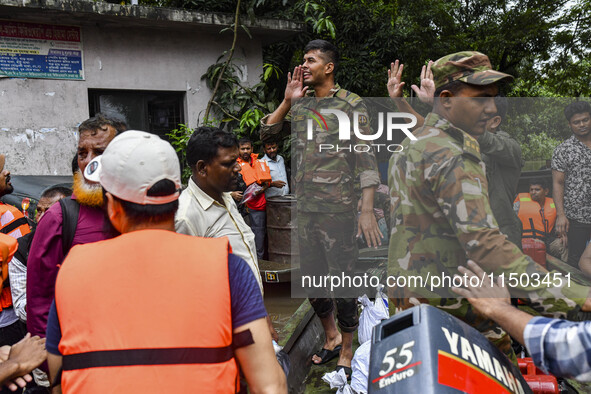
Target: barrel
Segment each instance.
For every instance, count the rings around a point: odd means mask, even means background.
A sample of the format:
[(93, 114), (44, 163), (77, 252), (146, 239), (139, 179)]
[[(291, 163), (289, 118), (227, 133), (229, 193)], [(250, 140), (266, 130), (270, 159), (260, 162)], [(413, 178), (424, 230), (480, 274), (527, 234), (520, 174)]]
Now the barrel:
[(282, 196), (275, 196), (267, 198), (267, 224), (268, 250), (269, 260), (273, 262), (283, 264), (288, 268), (291, 266), (295, 267), (299, 265), (299, 252), (297, 240), (297, 221), (296, 217), (297, 201), (295, 195), (286, 195)]

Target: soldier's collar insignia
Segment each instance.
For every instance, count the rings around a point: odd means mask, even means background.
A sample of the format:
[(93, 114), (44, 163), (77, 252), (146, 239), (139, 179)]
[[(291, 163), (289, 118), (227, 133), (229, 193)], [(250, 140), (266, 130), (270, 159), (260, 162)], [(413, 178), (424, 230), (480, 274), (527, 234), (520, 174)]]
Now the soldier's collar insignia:
[(481, 161), (481, 157), (479, 145), (478, 141), (470, 135), (462, 131), (463, 135), (463, 154), (479, 161)]

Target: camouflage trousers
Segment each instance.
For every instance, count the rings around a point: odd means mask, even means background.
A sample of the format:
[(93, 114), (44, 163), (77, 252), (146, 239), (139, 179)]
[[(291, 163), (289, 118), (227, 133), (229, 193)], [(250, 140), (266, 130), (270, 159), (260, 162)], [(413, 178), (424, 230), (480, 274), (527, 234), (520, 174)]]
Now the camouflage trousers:
[(517, 357), (511, 345), (511, 338), (506, 331), (505, 331), (492, 320), (484, 318), (476, 313), (467, 300), (458, 298), (443, 298), (439, 299), (431, 298), (416, 298), (399, 298), (391, 299), (390, 306), (390, 312), (391, 316), (396, 313), (396, 309), (401, 310), (407, 309), (421, 303), (429, 304), (449, 313), (453, 316), (463, 321), (476, 329), (483, 335), (496, 347), (509, 358), (512, 363), (517, 365)]
[[(331, 276), (340, 277), (344, 274), (352, 276), (358, 256), (355, 234), (356, 235), (354, 211), (339, 213), (319, 213), (299, 212), (297, 217), (300, 260), (300, 268), (302, 277), (309, 276), (316, 278)], [(336, 303), (338, 324), (342, 332), (353, 332), (357, 329), (359, 320), (357, 308), (356, 294), (352, 294), (355, 290), (348, 287), (337, 287), (332, 290), (325, 286), (304, 289), (315, 312), (320, 318), (329, 317), (334, 309), (333, 296)]]

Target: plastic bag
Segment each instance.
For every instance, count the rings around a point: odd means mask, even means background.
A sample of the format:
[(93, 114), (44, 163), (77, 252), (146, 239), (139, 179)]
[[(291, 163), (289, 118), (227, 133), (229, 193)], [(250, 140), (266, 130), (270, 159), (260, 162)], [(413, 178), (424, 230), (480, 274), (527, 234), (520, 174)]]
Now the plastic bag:
[(368, 394), (369, 365), (370, 361), (371, 347), (371, 341), (367, 341), (360, 346), (356, 351), (352, 360), (351, 369), (352, 367), (351, 387), (357, 394)]
[(359, 321), (358, 335), (359, 343), (362, 344), (370, 340), (374, 326), (383, 320), (389, 318), (388, 300), (386, 296), (383, 294), (381, 289), (378, 289), (374, 303), (365, 295), (359, 298), (360, 303), (364, 306), (360, 316)]
[(322, 378), (325, 382), (329, 384), (331, 389), (337, 388), (336, 394), (354, 394), (350, 385), (348, 384), (346, 375), (344, 370), (342, 369), (338, 371), (333, 371), (325, 374)]
[(278, 345), (276, 341), (274, 339), (272, 342), (275, 353), (277, 360), (281, 366), (287, 378), (291, 365), (291, 361), (288, 354), (282, 350), (283, 348), (282, 346)]
[(246, 189), (243, 194), (243, 198), (240, 204), (243, 204), (255, 198), (255, 193), (261, 190), (263, 187), (255, 182), (250, 185)]

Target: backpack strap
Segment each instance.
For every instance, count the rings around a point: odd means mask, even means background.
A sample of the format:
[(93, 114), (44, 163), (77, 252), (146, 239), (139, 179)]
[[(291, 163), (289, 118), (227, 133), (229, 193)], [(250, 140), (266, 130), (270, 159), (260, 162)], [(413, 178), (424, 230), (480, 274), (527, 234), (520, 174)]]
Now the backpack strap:
[(18, 248), (14, 256), (14, 258), (18, 259), (26, 268), (27, 265), (28, 257), (30, 250), (31, 243), (36, 229), (32, 229), (31, 232), (17, 239), (18, 244)]
[(72, 245), (77, 226), (80, 207), (79, 203), (75, 200), (70, 198), (61, 198), (59, 201), (62, 212), (62, 248), (64, 257), (67, 255)]

